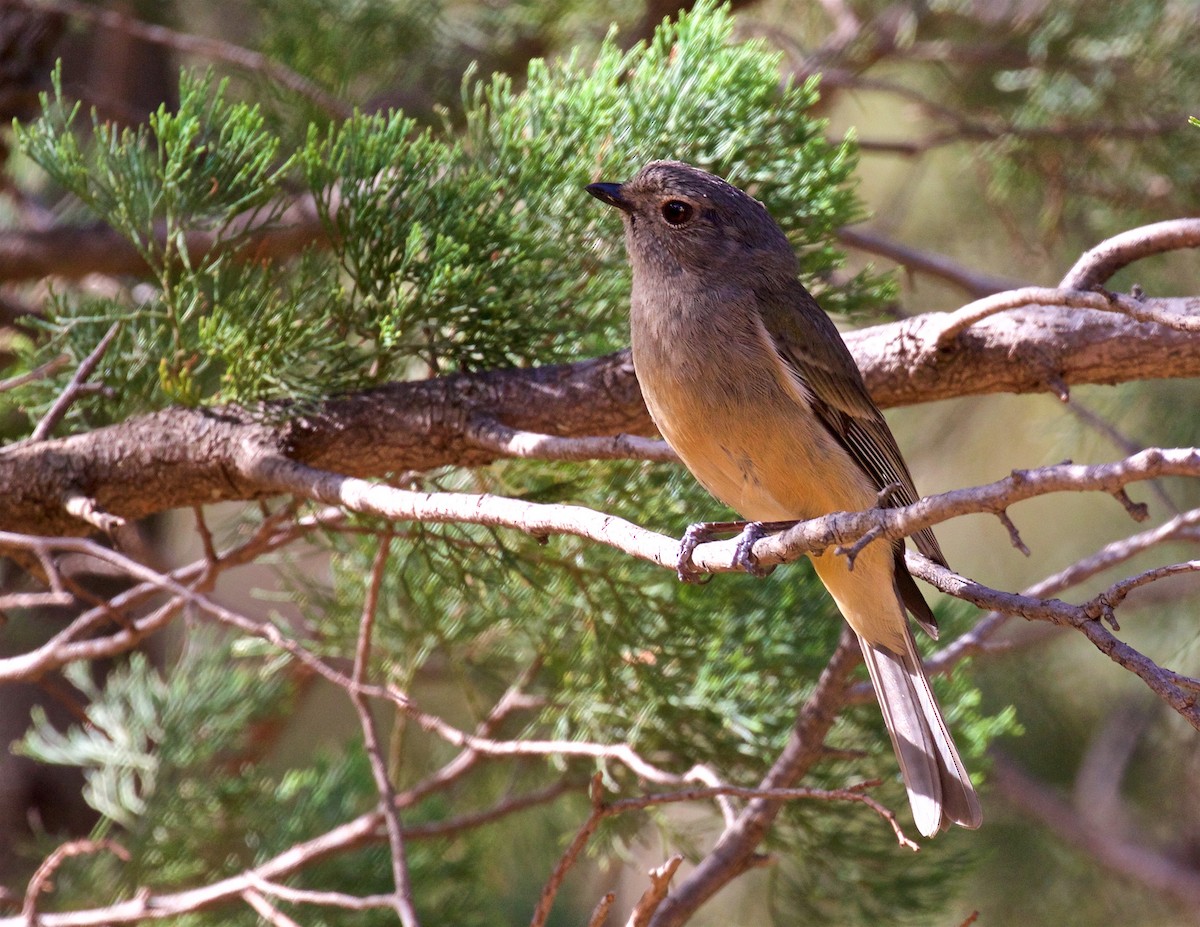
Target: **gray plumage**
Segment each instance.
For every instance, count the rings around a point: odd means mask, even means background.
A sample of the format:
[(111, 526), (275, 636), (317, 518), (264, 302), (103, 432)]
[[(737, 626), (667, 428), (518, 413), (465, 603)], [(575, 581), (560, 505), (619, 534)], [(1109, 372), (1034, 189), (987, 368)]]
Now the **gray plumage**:
[[(646, 402), (659, 429), (702, 485), (745, 517), (757, 521), (782, 521), (871, 508), (886, 487), (890, 504), (909, 504), (919, 498), (907, 467), (884, 418), (868, 394), (859, 371), (833, 323), (797, 279), (798, 266), (789, 241), (761, 203), (716, 176), (679, 162), (653, 161), (625, 184), (591, 184), (589, 192), (622, 211), (633, 278), (631, 329), (634, 364)], [(930, 836), (948, 822), (976, 828), (982, 819), (978, 798), (954, 746), (919, 659), (905, 609), (936, 637), (936, 621), (903, 562), (903, 546), (876, 542), (862, 549), (851, 572), (844, 558), (828, 552), (812, 556), (817, 572), (857, 635), (897, 755), (919, 831)], [(932, 560), (946, 563), (932, 531), (924, 530), (913, 537), (918, 548)]]

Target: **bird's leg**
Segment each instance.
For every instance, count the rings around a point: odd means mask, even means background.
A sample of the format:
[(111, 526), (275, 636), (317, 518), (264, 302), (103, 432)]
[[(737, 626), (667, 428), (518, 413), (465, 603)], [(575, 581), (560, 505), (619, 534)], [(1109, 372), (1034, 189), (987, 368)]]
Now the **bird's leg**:
[(753, 553), (753, 546), (757, 541), (773, 532), (783, 530), (797, 524), (799, 520), (791, 521), (765, 522), (750, 521), (708, 522), (695, 523), (689, 526), (681, 541), (677, 566), (677, 574), (682, 582), (703, 582), (692, 562), (693, 551), (699, 544), (712, 540), (716, 535), (739, 531), (733, 561), (734, 565), (757, 577), (764, 577), (774, 571), (774, 566), (764, 567), (759, 565)]

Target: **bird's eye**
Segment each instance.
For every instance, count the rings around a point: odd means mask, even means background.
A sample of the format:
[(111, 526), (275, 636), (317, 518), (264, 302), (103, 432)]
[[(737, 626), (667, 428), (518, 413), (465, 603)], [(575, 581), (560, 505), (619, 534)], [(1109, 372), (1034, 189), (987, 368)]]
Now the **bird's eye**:
[(661, 209), (662, 214), (666, 222), (671, 225), (677, 227), (684, 225), (690, 220), (693, 214), (693, 207), (686, 202), (672, 199), (663, 203)]

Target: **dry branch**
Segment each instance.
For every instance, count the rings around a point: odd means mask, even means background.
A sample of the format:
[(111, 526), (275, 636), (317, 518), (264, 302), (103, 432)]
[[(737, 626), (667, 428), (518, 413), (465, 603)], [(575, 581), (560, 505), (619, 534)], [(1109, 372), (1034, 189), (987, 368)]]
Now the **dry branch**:
[(662, 865), (649, 870), (650, 885), (637, 902), (625, 927), (647, 927), (653, 915), (668, 894), (670, 882), (683, 860), (683, 855), (677, 854), (667, 859)]
[[(206, 886), (161, 894), (142, 892), (133, 898), (106, 906), (72, 911), (40, 913), (37, 918), (38, 927), (102, 927), (113, 924), (133, 924), (193, 913), (241, 899), (247, 890), (257, 890), (266, 895), (259, 886), (286, 877), (332, 855), (344, 853), (381, 840), (381, 818), (378, 812), (370, 812), (336, 827), (310, 840), (297, 844), (254, 868)], [(563, 788), (556, 786), (502, 802), (495, 808), (475, 814), (406, 829), (407, 839), (428, 839), (475, 828), (561, 796)], [(320, 893), (321, 897), (303, 900), (309, 903), (355, 908), (360, 906), (338, 901), (333, 893)], [(0, 918), (0, 927), (28, 927), (30, 921), (22, 916)], [(359, 898), (362, 907), (378, 907), (378, 895)]]
[(1200, 218), (1184, 218), (1160, 222), (1121, 233), (1103, 242), (1086, 252), (1065, 276), (1059, 285), (1064, 288), (1083, 290), (1104, 283), (1120, 269), (1146, 257), (1174, 250), (1200, 247)]
[[(497, 371), (394, 384), (329, 400), (303, 413), (284, 401), (253, 410), (231, 406), (208, 409), (172, 408), (76, 436), (0, 450), (0, 529), (45, 535), (81, 533), (88, 527), (65, 511), (64, 499), (81, 493), (106, 515), (128, 520), (179, 507), (260, 497), (278, 489), (248, 476), (247, 455), (276, 454), (304, 464), (350, 476), (368, 477), (454, 465), (481, 466), (497, 460), (502, 437), (528, 433), (565, 438), (652, 433), (627, 353), (573, 364)], [(847, 336), (877, 401), (885, 406), (1001, 391), (1046, 391), (1052, 384), (1107, 383), (1139, 378), (1200, 376), (1200, 340), (1190, 333), (1105, 312), (1026, 308), (988, 318), (959, 333), (952, 347), (938, 347), (945, 317), (935, 314), (855, 332)], [(481, 442), (480, 415), (513, 431)], [(1182, 315), (1185, 301), (1167, 301), (1163, 310)]]
[[(542, 537), (554, 534), (574, 535), (605, 544), (658, 565), (675, 568), (679, 546), (672, 539), (598, 511), (578, 506), (536, 503), (497, 496), (410, 491), (324, 471), (281, 458), (247, 453), (241, 465), (244, 478), (261, 486), (386, 519), (465, 523), (512, 528)], [(1093, 466), (1066, 464), (1019, 472), (995, 483), (931, 496), (905, 507), (833, 514), (805, 522), (757, 542), (752, 550), (759, 564), (769, 565), (793, 560), (807, 553), (833, 548), (854, 552), (866, 543), (901, 538), (954, 516), (982, 512), (1003, 513), (1016, 502), (1055, 491), (1100, 491), (1122, 499), (1133, 515), (1141, 514), (1124, 493), (1128, 484), (1168, 475), (1200, 476), (1200, 449), (1151, 449), (1117, 462)], [(1137, 674), (1161, 697), (1192, 724), (1200, 729), (1199, 683), (1163, 669), (1104, 629), (1097, 619), (1110, 618), (1126, 587), (1120, 584), (1082, 606), (997, 591), (968, 580), (911, 553), (908, 558), (914, 573), (943, 591), (982, 607), (1076, 628), (1114, 661)], [(0, 531), (0, 547), (45, 557), (49, 550), (70, 550), (92, 556), (125, 572), (138, 581), (157, 584), (176, 601), (186, 599), (225, 624), (270, 641), (346, 691), (376, 692), (317, 660), (271, 625), (256, 622), (218, 606), (206, 597), (115, 552), (75, 538), (31, 537)], [(693, 553), (693, 564), (702, 571), (736, 570), (736, 539), (699, 545)], [(1194, 568), (1189, 565), (1151, 572), (1134, 584)], [(405, 698), (383, 693), (410, 715), (422, 719)], [(458, 743), (471, 746), (468, 735), (461, 735)], [(133, 629), (123, 628), (115, 636), (130, 635)]]
[[(392, 905), (403, 927), (419, 927), (419, 919), (415, 909), (404, 836), (396, 802), (396, 790), (391, 781), (377, 724), (362, 689), (355, 688), (347, 691), (359, 719), (364, 745), (380, 799), (380, 812), (383, 818), (388, 839), (394, 886)], [(391, 533), (387, 533), (380, 541), (371, 572), (363, 607), (351, 678), (356, 686), (362, 686), (367, 680), (372, 635), (376, 618), (378, 602), (392, 543)]]

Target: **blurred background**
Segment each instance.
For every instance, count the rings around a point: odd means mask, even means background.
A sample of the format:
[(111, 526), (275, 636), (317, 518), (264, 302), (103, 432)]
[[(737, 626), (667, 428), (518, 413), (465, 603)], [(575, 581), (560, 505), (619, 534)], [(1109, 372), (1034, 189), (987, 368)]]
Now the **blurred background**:
[[(733, 3), (737, 38), (756, 38), (782, 53), (784, 70), (796, 81), (821, 75), (819, 111), (831, 139), (855, 138), (861, 156), (855, 180), (868, 217), (842, 237), (848, 272), (894, 269), (897, 287), (884, 316), (837, 320), (848, 327), (879, 319), (952, 309), (999, 288), (1057, 282), (1083, 251), (1121, 230), (1197, 212), (1200, 131), (1186, 121), (1200, 110), (1200, 6), (1189, 0), (773, 0)], [(988, 711), (1014, 705), (1022, 732), (992, 745), (984, 830), (952, 838), (968, 859), (944, 915), (921, 922), (956, 926), (975, 910), (982, 925), (1200, 924), (1200, 752), (1194, 731), (1082, 639), (1045, 626), (1011, 622), (998, 649), (972, 664)], [(0, 125), (35, 116), (55, 59), (61, 59), (64, 90), (114, 123), (137, 125), (161, 104), (176, 104), (178, 68), (187, 64), (233, 75), (236, 94), (270, 99), (272, 83), (256, 53), (283, 64), (343, 104), (369, 112), (395, 107), (431, 126), (460, 119), (462, 75), (471, 67), (523, 80), (531, 58), (593, 54), (614, 23), (625, 48), (648, 39), (657, 23), (691, 4), (649, 2), (407, 2), (403, 0), (234, 0), (211, 2), (19, 3), (0, 0)], [(1142, 446), (1200, 444), (1200, 390), (1193, 381), (1073, 388), (1069, 404), (1052, 395), (980, 397), (888, 412), (921, 490), (927, 493), (991, 481), (1016, 468), (1114, 459)], [(1032, 556), (1014, 550), (1000, 522), (978, 515), (941, 526), (940, 539), (955, 570), (995, 587), (1018, 591), (1134, 530), (1120, 504), (1062, 495), (1024, 503), (1011, 513)], [(18, 896), (31, 865), (21, 837), (33, 817), (52, 834), (84, 833), (94, 820), (72, 772), (9, 756), (0, 781), (0, 879)], [(1163, 664), (1194, 675), (1199, 669), (1196, 581), (1186, 577), (1154, 585), (1132, 598), (1121, 618), (1125, 637)], [(51, 228), (57, 219), (1, 133), (0, 226), (29, 233)], [(346, 708), (314, 696), (270, 732), (279, 763), (353, 725)], [(1113, 290), (1138, 286), (1151, 295), (1194, 295), (1200, 290), (1195, 253), (1184, 251), (1137, 263), (1109, 282)], [(0, 741), (9, 742), (26, 731), (31, 704), (60, 705), (34, 686), (0, 688)], [(483, 880), (512, 881), (522, 858), (540, 875), (557, 850), (535, 832), (513, 834), (514, 854)], [(1168, 480), (1136, 491), (1158, 521), (1200, 503), (1197, 486)], [(696, 923), (747, 923), (764, 874), (750, 877)], [(0, 323), (11, 326), (36, 313), (37, 285), (0, 285)], [(172, 548), (165, 522), (145, 527), (141, 540), (169, 563), (196, 552)], [(1193, 555), (1179, 545), (1124, 567), (1122, 572)], [(1069, 595), (1074, 600), (1096, 593), (1116, 577), (1105, 573)], [(10, 635), (5, 653), (24, 648)]]

